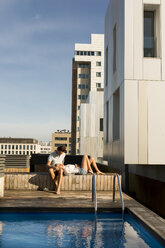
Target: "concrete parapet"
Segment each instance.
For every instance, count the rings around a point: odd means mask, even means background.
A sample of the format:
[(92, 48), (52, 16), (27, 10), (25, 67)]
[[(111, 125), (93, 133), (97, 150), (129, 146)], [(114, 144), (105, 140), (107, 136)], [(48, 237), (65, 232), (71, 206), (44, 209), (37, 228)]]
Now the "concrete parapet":
[[(44, 190), (42, 189), (54, 190), (55, 188), (54, 184), (50, 177), (51, 176), (47, 173), (6, 173), (5, 176), (5, 190)], [(76, 191), (87, 191), (92, 190), (92, 175), (88, 174), (90, 175), (74, 175), (64, 176), (63, 179), (61, 189), (63, 191), (69, 191), (67, 190)], [(113, 190), (113, 179), (114, 175), (112, 174), (106, 174), (104, 175), (96, 175), (96, 186), (97, 190), (108, 191)], [(118, 190), (118, 186), (116, 183), (116, 190)], [(121, 181), (121, 177), (120, 175), (120, 179)]]
[(4, 195), (4, 174), (5, 160), (5, 156), (1, 155), (0, 158), (0, 197), (3, 197)]

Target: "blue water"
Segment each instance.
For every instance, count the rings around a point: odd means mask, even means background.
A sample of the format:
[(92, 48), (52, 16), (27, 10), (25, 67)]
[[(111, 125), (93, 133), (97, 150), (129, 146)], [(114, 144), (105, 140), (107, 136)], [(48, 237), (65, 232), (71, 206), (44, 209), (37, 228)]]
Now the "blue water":
[(98, 214), (96, 222), (94, 214), (90, 213), (47, 213), (0, 213), (0, 247), (3, 248), (48, 248), (46, 247), (52, 248), (63, 247), (72, 248), (76, 247), (81, 248), (92, 247), (101, 248), (107, 247), (114, 248), (123, 248), (121, 247), (130, 248), (147, 248), (145, 247), (158, 248), (163, 247), (127, 213), (124, 222), (121, 219), (121, 214), (115, 213), (117, 214)]

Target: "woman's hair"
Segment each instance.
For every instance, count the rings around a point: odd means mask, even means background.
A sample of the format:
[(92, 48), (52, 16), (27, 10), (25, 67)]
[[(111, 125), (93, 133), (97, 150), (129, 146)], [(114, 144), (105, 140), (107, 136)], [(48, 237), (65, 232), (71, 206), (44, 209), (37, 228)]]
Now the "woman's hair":
[(66, 152), (66, 147), (64, 146), (60, 146), (58, 147), (57, 148), (58, 151)]

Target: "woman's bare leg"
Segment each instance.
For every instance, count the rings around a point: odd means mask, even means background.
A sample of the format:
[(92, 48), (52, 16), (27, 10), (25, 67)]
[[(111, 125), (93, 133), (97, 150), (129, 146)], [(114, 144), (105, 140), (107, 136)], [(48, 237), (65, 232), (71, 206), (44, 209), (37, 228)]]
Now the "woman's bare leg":
[(87, 155), (84, 155), (82, 159), (81, 168), (82, 168), (86, 171), (92, 174), (93, 174), (92, 168), (91, 168), (89, 159), (88, 159)]
[(95, 158), (90, 158), (89, 161), (92, 166), (93, 166), (96, 171), (96, 174), (105, 174), (101, 172), (98, 168), (94, 159)]

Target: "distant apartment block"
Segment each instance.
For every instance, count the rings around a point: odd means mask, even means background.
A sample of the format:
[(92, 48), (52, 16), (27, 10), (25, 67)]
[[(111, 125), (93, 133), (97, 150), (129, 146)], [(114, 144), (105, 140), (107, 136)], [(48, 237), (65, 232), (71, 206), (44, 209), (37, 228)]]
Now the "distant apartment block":
[(39, 143), (40, 145), (40, 154), (50, 154), (52, 149), (51, 142), (46, 143), (48, 142), (41, 142)]
[(0, 138), (0, 154), (9, 155), (29, 155), (33, 154), (40, 153), (40, 147), (39, 143), (36, 139), (20, 138)]
[(57, 148), (59, 146), (65, 146), (66, 148), (67, 154), (71, 154), (71, 132), (68, 130), (67, 130), (63, 129), (65, 130), (58, 130), (52, 134), (52, 152), (54, 152)]
[[(72, 121), (71, 125), (72, 141), (71, 151), (73, 155), (86, 153), (91, 154), (90, 146), (95, 146), (94, 138), (96, 140), (100, 133), (96, 132), (91, 133), (93, 125), (97, 125), (98, 126), (100, 122), (100, 118), (103, 119), (103, 114), (96, 119), (94, 115), (97, 115), (97, 107), (92, 110), (90, 106), (94, 106), (90, 100), (95, 98), (90, 98), (89, 93), (94, 91), (96, 95), (103, 91), (104, 85), (104, 34), (91, 34), (91, 44), (75, 44), (75, 55), (73, 59), (72, 70)], [(86, 109), (89, 109), (90, 115), (86, 114), (86, 110), (81, 108), (81, 106), (85, 106), (86, 103)], [(83, 126), (83, 131), (81, 128), (81, 122)]]
[(123, 188), (154, 209), (155, 209), (165, 216), (165, 204), (162, 205), (163, 200), (160, 196), (165, 195), (165, 186), (164, 188), (165, 179), (165, 83), (165, 0), (110, 0), (105, 20), (105, 91), (104, 104), (105, 110), (104, 133), (104, 159), (109, 161), (109, 165), (122, 173)]
[(0, 154), (9, 155), (22, 155), (41, 154), (50, 154), (51, 152), (51, 147), (50, 143), (46, 143), (38, 142), (39, 141), (35, 139), (25, 138), (0, 138)]

